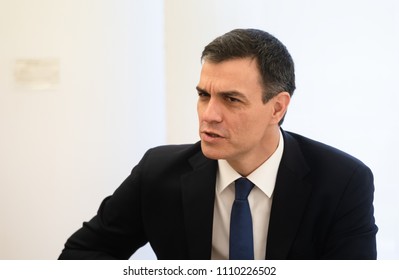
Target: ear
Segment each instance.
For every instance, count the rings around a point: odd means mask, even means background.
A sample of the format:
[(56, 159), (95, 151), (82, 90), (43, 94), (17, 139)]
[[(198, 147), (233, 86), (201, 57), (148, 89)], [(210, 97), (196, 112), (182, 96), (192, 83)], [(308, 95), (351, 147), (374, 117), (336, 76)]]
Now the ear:
[(287, 92), (281, 92), (273, 98), (274, 105), (273, 110), (274, 108), (273, 115), (273, 123), (277, 124), (282, 120), (285, 115), (289, 105), (291, 97), (289, 93)]

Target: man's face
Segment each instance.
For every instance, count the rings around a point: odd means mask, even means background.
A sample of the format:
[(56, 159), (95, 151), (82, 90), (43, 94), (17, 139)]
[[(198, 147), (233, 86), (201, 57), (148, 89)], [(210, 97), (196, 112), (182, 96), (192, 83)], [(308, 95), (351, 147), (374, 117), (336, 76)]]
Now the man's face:
[(275, 103), (273, 99), (266, 103), (262, 103), (262, 93), (261, 78), (255, 59), (245, 58), (233, 59), (218, 63), (204, 61), (199, 82), (197, 87), (199, 98), (197, 107), (202, 150), (206, 157), (213, 159), (226, 159), (234, 168), (234, 165), (255, 162), (263, 163), (276, 147), (271, 147), (271, 143), (275, 143), (278, 132), (278, 121), (274, 115)]

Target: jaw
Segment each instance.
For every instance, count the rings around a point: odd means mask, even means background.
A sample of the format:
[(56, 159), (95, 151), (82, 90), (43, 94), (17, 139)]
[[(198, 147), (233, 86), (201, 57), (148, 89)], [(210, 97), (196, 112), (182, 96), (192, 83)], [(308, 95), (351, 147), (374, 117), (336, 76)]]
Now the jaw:
[(220, 159), (224, 159), (225, 156), (224, 151), (224, 146), (220, 144), (214, 143), (215, 141), (209, 142), (201, 139), (201, 148), (204, 155), (208, 158), (216, 160)]
[(241, 147), (240, 146), (238, 150), (237, 147), (231, 146), (231, 143), (225, 143), (222, 145), (217, 145), (208, 143), (204, 141), (201, 141), (201, 146), (203, 154), (209, 159), (218, 160), (222, 159), (227, 161), (232, 168), (242, 176), (247, 176), (250, 174), (265, 162), (270, 156), (275, 151), (267, 151), (270, 149), (253, 149), (250, 147)]

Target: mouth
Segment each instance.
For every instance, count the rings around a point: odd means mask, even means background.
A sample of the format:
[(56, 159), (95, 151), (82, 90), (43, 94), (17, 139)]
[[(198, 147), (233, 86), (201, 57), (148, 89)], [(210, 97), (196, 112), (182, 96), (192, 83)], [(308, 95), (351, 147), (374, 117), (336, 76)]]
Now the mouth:
[(201, 135), (202, 135), (201, 139), (204, 141), (208, 142), (212, 142), (219, 139), (223, 139), (224, 137), (221, 135), (215, 132), (211, 131), (207, 131), (203, 130), (205, 131), (201, 131)]
[(213, 138), (221, 138), (220, 134), (219, 136), (218, 134), (205, 132), (206, 135)]
[(201, 133), (213, 138), (223, 138), (220, 134), (210, 131), (202, 131)]

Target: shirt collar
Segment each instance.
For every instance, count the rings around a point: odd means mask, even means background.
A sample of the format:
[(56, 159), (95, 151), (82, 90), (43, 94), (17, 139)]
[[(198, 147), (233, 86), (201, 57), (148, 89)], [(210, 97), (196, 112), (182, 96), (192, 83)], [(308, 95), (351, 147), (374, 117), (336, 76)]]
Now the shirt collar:
[[(284, 148), (284, 142), (283, 137), (281, 131), (280, 132), (279, 143), (277, 148), (273, 154), (260, 166), (250, 174), (246, 177), (251, 181), (260, 189), (270, 198), (272, 196), (274, 189), (278, 170), (282, 156)], [(217, 176), (216, 187), (217, 192), (221, 193), (231, 184), (238, 178), (242, 177), (239, 173), (234, 170), (226, 160), (218, 160), (218, 171)]]

